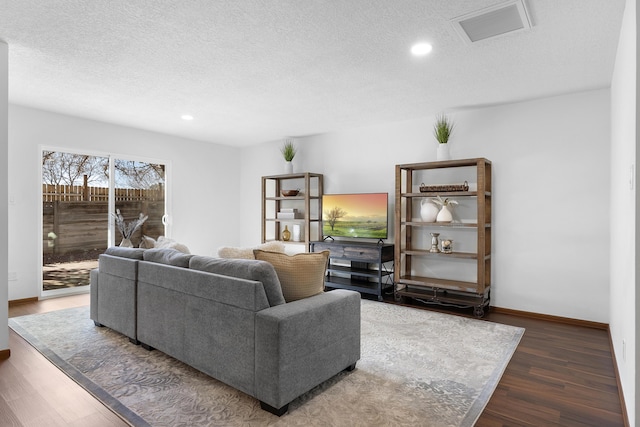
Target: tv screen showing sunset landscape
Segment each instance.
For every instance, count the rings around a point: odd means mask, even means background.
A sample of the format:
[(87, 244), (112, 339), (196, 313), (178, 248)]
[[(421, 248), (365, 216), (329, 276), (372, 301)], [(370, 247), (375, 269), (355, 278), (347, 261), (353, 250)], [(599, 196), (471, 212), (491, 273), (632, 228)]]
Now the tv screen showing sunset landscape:
[(384, 239), (388, 238), (388, 193), (363, 193), (361, 194), (325, 194), (322, 199), (323, 215), (323, 236), (328, 237), (339, 237)]

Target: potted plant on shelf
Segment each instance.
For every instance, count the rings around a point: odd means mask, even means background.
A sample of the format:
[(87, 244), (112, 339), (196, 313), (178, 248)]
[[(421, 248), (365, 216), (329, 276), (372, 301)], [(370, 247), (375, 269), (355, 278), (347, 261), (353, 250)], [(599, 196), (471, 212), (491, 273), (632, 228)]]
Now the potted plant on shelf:
[(285, 160), (285, 173), (289, 174), (293, 173), (293, 166), (292, 162), (297, 152), (297, 150), (292, 139), (287, 139), (281, 148), (281, 152)]
[(437, 156), (437, 160), (449, 160), (450, 158), (448, 142), (452, 133), (454, 128), (454, 124), (452, 120), (444, 114), (436, 116), (436, 121), (433, 128), (435, 138), (438, 142)]

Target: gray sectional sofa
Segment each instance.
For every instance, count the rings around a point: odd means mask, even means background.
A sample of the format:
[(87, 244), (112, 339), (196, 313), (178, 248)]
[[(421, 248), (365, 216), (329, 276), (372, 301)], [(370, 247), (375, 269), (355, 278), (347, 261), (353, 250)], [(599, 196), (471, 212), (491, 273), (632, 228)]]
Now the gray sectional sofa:
[(280, 416), (286, 412), (291, 401), (345, 369), (353, 369), (360, 356), (360, 295), (354, 291), (335, 290), (292, 302), (285, 303), (275, 269), (265, 261), (224, 259), (184, 254), (172, 249), (139, 249), (112, 247), (99, 257), (99, 267), (91, 272), (91, 318), (97, 326), (106, 326), (129, 337), (133, 343), (140, 343), (148, 349), (155, 348), (259, 400), (263, 409)]

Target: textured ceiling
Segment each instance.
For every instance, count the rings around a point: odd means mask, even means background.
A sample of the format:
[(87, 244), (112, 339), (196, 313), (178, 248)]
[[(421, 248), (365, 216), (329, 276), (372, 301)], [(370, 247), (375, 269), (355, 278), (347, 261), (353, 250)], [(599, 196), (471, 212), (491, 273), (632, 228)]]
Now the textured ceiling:
[[(9, 44), (9, 102), (17, 104), (227, 145), (245, 145), (378, 123), (411, 119), (462, 108), (530, 99), (609, 86), (625, 0), (525, 0), (534, 26), (531, 31), (514, 33), (468, 45), (455, 33), (448, 20), (503, 1), (499, 0), (107, 0), (3, 0), (0, 4), (0, 38)], [(430, 41), (435, 48), (430, 56), (418, 59), (408, 53), (415, 41)], [(188, 123), (179, 117), (186, 112), (196, 117)]]

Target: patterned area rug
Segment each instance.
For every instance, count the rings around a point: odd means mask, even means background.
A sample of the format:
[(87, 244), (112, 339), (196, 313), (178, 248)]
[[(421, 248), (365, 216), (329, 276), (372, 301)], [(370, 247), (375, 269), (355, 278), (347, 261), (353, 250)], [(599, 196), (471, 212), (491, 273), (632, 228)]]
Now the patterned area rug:
[(147, 351), (130, 343), (127, 338), (106, 328), (95, 327), (89, 318), (88, 307), (76, 308), (9, 319), (10, 327), (29, 342), (52, 362), (106, 405), (135, 426), (455, 426), (472, 426), (486, 405), (523, 334), (524, 329), (478, 320), (371, 301), (362, 300), (362, 357), (354, 371), (341, 373), (291, 402), (288, 413), (279, 418), (261, 409), (257, 400), (199, 372), (157, 351)]

